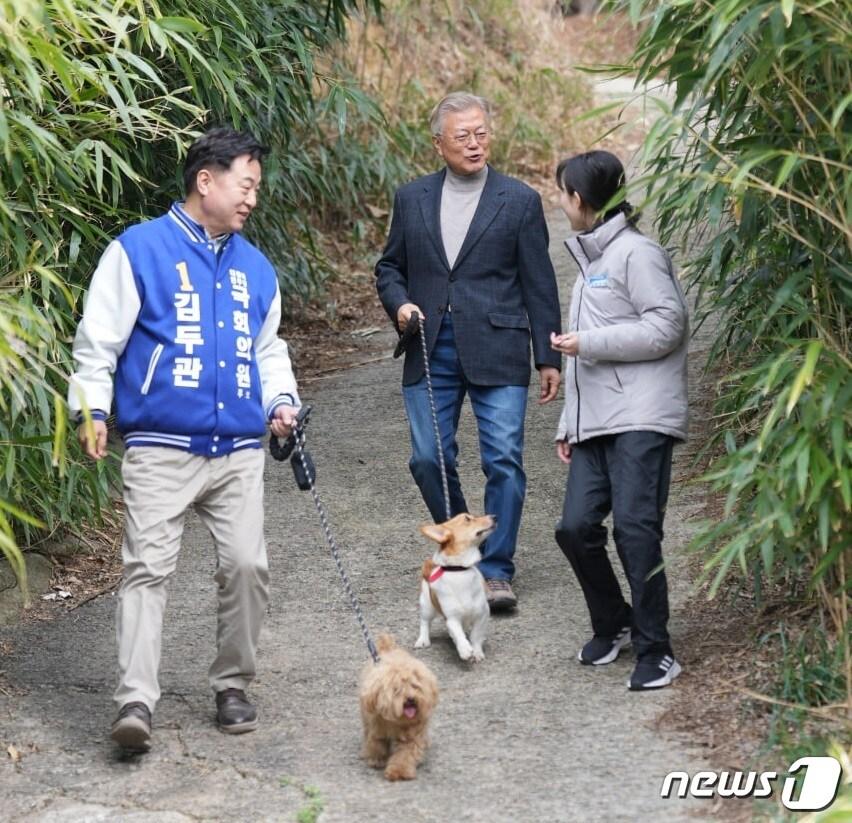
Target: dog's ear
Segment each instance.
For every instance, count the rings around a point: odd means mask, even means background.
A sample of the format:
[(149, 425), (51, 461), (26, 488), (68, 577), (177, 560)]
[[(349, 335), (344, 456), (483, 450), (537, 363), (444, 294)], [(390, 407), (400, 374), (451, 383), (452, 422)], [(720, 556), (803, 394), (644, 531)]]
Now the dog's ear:
[(428, 523), (421, 526), (420, 531), (428, 538), (442, 545), (448, 542), (452, 535), (450, 530), (439, 524)]

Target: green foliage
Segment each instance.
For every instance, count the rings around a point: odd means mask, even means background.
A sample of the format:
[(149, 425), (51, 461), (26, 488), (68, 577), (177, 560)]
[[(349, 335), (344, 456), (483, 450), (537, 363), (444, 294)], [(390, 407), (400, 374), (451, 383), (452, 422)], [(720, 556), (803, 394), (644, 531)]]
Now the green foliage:
[(466, 90), (490, 99), (496, 113), (491, 162), (504, 173), (551, 176), (554, 152), (575, 139), (571, 114), (585, 104), (586, 84), (575, 73), (551, 67), (564, 64), (564, 41), (553, 35), (551, 17), (535, 7), (535, 17), (529, 18), (535, 4), (506, 0), (449, 0), (432, 5), (411, 0), (385, 0), (380, 22), (370, 14), (353, 17), (349, 47), (337, 51), (336, 71), (350, 73), (362, 87), (384, 103), (397, 151), (423, 174), (440, 166), (427, 128), (432, 107), (448, 92)]
[(733, 566), (756, 578), (809, 579), (812, 591), (820, 591), (844, 646), (846, 672), (850, 671), (847, 623), (850, 584), (848, 568), (852, 536), (852, 475), (849, 299), (852, 295), (852, 177), (850, 173), (852, 78), (852, 8), (848, 3), (819, 0), (809, 3), (732, 0), (652, 3), (632, 0), (628, 8), (645, 26), (634, 54), (625, 69), (649, 85), (664, 83), (672, 90), (673, 102), (658, 101), (659, 117), (646, 139), (641, 161), (648, 174), (639, 183), (647, 188), (663, 239), (689, 238), (692, 243), (689, 279), (702, 307), (700, 322), (712, 315), (720, 331), (710, 354), (709, 368), (730, 374), (719, 383), (717, 442), (726, 447), (708, 474), (714, 488), (727, 495), (723, 521), (702, 531), (696, 545), (713, 550), (706, 563), (716, 589)]
[[(646, 139), (641, 161), (648, 173), (639, 184), (647, 187), (663, 240), (690, 238), (689, 281), (701, 304), (699, 323), (712, 317), (720, 332), (710, 352), (709, 368), (723, 374), (716, 403), (718, 427), (708, 450), (724, 443), (724, 453), (713, 461), (706, 479), (726, 497), (722, 519), (703, 528), (694, 544), (708, 554), (705, 566), (714, 593), (734, 567), (753, 577), (758, 593), (763, 579), (775, 580), (792, 587), (805, 580), (831, 617), (830, 645), (785, 648), (779, 680), (780, 698), (804, 705), (844, 702), (852, 712), (852, 659), (849, 616), (852, 489), (852, 395), (849, 310), (852, 293), (852, 177), (850, 173), (852, 78), (852, 6), (823, 0), (811, 3), (710, 0), (698, 3), (632, 1), (629, 8), (646, 26), (628, 67), (645, 84), (664, 82), (673, 93), (674, 102), (658, 101), (660, 116)], [(790, 711), (780, 710), (779, 729)]]
[(316, 823), (324, 808), (324, 803), (319, 789), (310, 785), (302, 786), (302, 790), (307, 800), (307, 805), (302, 808), (298, 811), (296, 819), (297, 823)]
[[(346, 140), (349, 111), (378, 135), (371, 146), (375, 156), (387, 142), (378, 108), (362, 93), (317, 70), (317, 56), (340, 37), (357, 0), (267, 2), (156, 0), (0, 0), (0, 282), (0, 409), (0, 549), (23, 571), (17, 543), (31, 540), (36, 532), (98, 519), (116, 469), (84, 463), (75, 444), (66, 454), (65, 380), (71, 368), (69, 349), (81, 295), (107, 239), (129, 223), (158, 214), (181, 193), (177, 170), (188, 143), (208, 124), (224, 122), (251, 129), (273, 149), (265, 174), (265, 201), (251, 228), (278, 267), (285, 296), (308, 295), (321, 281), (326, 268), (316, 240), (317, 227), (306, 217), (305, 202), (320, 213), (361, 204), (363, 188), (376, 179), (350, 163), (356, 153)], [(377, 11), (378, 0), (361, 3)]]
[(294, 778), (287, 776), (280, 778), (279, 782), (282, 787), (295, 787), (301, 792), (307, 803), (297, 811), (296, 819), (296, 823), (316, 823), (324, 809), (324, 802), (320, 790), (312, 785), (304, 784)]
[[(772, 658), (777, 661), (778, 675), (772, 690), (772, 696), (787, 703), (802, 707), (835, 707), (845, 700), (845, 683), (843, 675), (843, 644), (831, 642), (826, 635), (827, 626), (818, 622), (813, 625), (806, 625), (803, 630), (794, 630), (782, 623), (774, 630), (761, 637), (759, 645), (769, 647), (772, 651)], [(792, 759), (810, 753), (806, 748), (801, 748), (801, 741), (789, 740), (786, 750)], [(784, 720), (790, 720), (791, 710), (785, 707), (777, 707), (776, 716)], [(805, 713), (800, 709), (791, 709), (798, 726)], [(778, 726), (775, 733), (783, 735), (784, 729)]]
[[(818, 620), (801, 626), (779, 625), (760, 639), (760, 645), (770, 649), (770, 654), (761, 657), (774, 660), (773, 684), (769, 690), (774, 701), (767, 725), (768, 731), (766, 747), (778, 751), (781, 762), (791, 764), (801, 757), (826, 755), (834, 757), (841, 763), (844, 772), (837, 798), (824, 812), (803, 818), (787, 811), (777, 801), (771, 820), (786, 823), (799, 820), (824, 823), (833, 820), (848, 819), (848, 812), (852, 807), (852, 773), (849, 760), (849, 726), (841, 713), (846, 699), (846, 684), (844, 676), (844, 644), (829, 641), (826, 626)], [(846, 812), (847, 816), (834, 817), (840, 811)]]

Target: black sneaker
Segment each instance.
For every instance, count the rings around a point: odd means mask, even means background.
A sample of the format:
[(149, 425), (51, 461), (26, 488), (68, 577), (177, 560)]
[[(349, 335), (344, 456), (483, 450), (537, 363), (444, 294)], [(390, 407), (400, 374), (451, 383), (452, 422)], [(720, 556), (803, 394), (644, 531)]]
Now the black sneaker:
[(578, 654), (578, 660), (585, 665), (604, 665), (612, 662), (618, 657), (620, 650), (631, 644), (631, 626), (624, 626), (616, 635), (606, 636), (596, 636), (586, 643)]
[(629, 689), (634, 691), (656, 689), (670, 685), (675, 678), (681, 673), (681, 667), (672, 655), (657, 655), (645, 656), (639, 660), (627, 684)]
[(122, 706), (117, 717), (112, 726), (111, 737), (126, 753), (144, 753), (149, 751), (151, 747), (151, 713), (146, 704), (139, 702), (132, 702)]

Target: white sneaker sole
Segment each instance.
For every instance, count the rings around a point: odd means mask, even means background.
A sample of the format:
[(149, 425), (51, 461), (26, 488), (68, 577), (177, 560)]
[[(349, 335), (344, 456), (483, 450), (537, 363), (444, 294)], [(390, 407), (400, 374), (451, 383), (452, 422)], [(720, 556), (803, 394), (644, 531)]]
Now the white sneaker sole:
[(591, 665), (598, 666), (608, 664), (612, 662), (618, 657), (621, 650), (631, 644), (631, 633), (629, 629), (624, 634), (619, 636), (608, 654), (594, 661), (585, 661), (582, 656), (582, 648), (578, 653), (577, 658), (579, 662), (584, 665)]
[(629, 678), (627, 682), (628, 689), (635, 691), (639, 691), (662, 688), (671, 684), (674, 679), (681, 673), (682, 669), (676, 660), (675, 660), (667, 672), (661, 677), (655, 680), (641, 686), (633, 687)]

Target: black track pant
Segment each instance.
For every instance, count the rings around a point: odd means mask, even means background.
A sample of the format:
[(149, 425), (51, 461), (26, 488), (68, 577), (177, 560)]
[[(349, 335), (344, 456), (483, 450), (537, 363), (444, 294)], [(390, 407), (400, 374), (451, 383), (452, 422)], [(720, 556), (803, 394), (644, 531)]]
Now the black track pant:
[[(555, 538), (573, 567), (586, 599), (595, 635), (614, 635), (624, 626), (631, 625), (633, 646), (638, 657), (650, 654), (672, 654), (667, 625), (669, 615), (667, 583), (663, 570), (656, 571), (662, 562), (663, 521), (669, 488), (674, 438), (656, 432), (638, 431), (593, 438), (573, 446), (562, 516)], [(613, 514), (613, 538), (631, 590), (632, 609), (623, 596), (606, 551), (607, 531), (602, 522), (611, 510)]]

